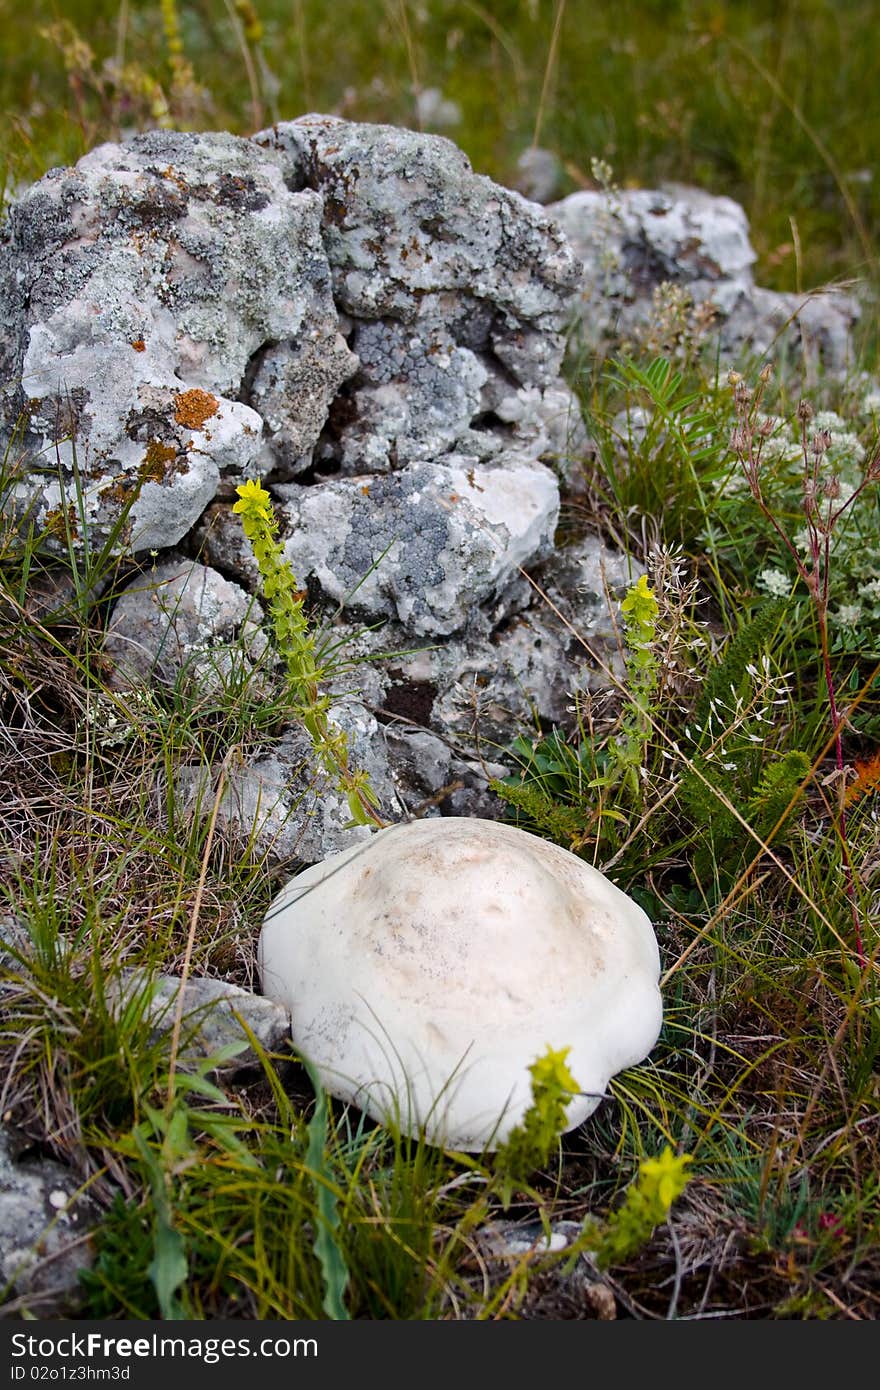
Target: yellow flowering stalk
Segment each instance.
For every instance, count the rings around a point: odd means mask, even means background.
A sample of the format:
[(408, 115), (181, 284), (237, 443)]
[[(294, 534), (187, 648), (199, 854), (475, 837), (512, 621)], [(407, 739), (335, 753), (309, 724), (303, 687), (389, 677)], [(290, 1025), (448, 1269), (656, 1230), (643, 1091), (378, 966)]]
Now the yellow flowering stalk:
[(546, 1052), (530, 1066), (532, 1101), (524, 1116), (495, 1154), (494, 1166), (501, 1183), (503, 1207), (509, 1206), (514, 1189), (524, 1183), (531, 1174), (546, 1164), (566, 1124), (566, 1104), (580, 1090), (566, 1063), (570, 1048), (555, 1050), (548, 1047)]
[(605, 1268), (621, 1263), (639, 1250), (651, 1237), (655, 1228), (666, 1220), (673, 1203), (684, 1190), (689, 1180), (685, 1169), (693, 1160), (691, 1155), (675, 1155), (668, 1144), (658, 1157), (642, 1160), (636, 1181), (629, 1186), (622, 1204), (603, 1225), (587, 1226), (584, 1245), (591, 1251), (598, 1267)]
[(642, 800), (642, 779), (646, 747), (650, 740), (654, 710), (653, 701), (657, 685), (659, 671), (656, 650), (659, 604), (646, 576), (642, 575), (636, 584), (630, 587), (621, 605), (626, 637), (626, 659), (628, 682), (627, 701), (622, 714), (619, 737), (611, 739), (608, 746), (609, 760), (604, 774), (594, 782), (592, 786), (621, 784), (636, 805)]
[(384, 824), (375, 809), (378, 803), (365, 772), (349, 769), (346, 731), (331, 726), (328, 716), (331, 699), (318, 691), (322, 671), (317, 662), (313, 637), (310, 632), (296, 578), (283, 556), (283, 546), (276, 540), (277, 525), (269, 493), (256, 481), (250, 480), (236, 489), (239, 498), (232, 510), (240, 516), (243, 530), (250, 544), (261, 575), (263, 593), (272, 623), (275, 643), (285, 662), (296, 714), (308, 733), (318, 760), (346, 796), (353, 821), (357, 824)]

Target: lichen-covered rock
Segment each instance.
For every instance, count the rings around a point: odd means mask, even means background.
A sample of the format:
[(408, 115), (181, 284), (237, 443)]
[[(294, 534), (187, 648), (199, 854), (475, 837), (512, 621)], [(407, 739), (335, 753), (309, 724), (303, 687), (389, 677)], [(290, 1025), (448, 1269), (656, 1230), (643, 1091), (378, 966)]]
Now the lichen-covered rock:
[(473, 172), (465, 155), (446, 139), (385, 126), (357, 125), (326, 116), (310, 116), (276, 126), (253, 138), (282, 159), (289, 187), (314, 189), (322, 196), (324, 242), (332, 270), (336, 304), (350, 320), (349, 340), (361, 366), (340, 393), (315, 458), (323, 465), (331, 463), (348, 473), (383, 470), (435, 458), (453, 449), (485, 459), (518, 442), (516, 429), (498, 429), (480, 394), (486, 380), (500, 374), (509, 394), (522, 387), (543, 389), (558, 383), (568, 302), (578, 280), (578, 266), (564, 237), (541, 209)]
[[(330, 400), (355, 363), (339, 334), (321, 231), (321, 200), (310, 191), (289, 192), (277, 161), (251, 142), (227, 135), (150, 132), (124, 145), (101, 145), (69, 169), (52, 170), (13, 205), (0, 249), (0, 332), (3, 382), (16, 384), (4, 405), (7, 433), (22, 409), (28, 424), (24, 442), (41, 461), (23, 476), (16, 499), (20, 509), (30, 508), (37, 525), (60, 531), (62, 509), (70, 506), (73, 531), (89, 528), (79, 541), (95, 545), (114, 536), (116, 549), (141, 551), (174, 545), (185, 535), (217, 490), (221, 469), (240, 474), (255, 464), (266, 435), (284, 457), (308, 452), (323, 426)], [(247, 376), (264, 415), (238, 399)]]
[[(239, 1049), (219, 1062), (218, 1070), (233, 1071), (261, 1065), (242, 1024), (253, 1033), (260, 1046), (269, 1053), (288, 1052), (290, 1044), (290, 1019), (286, 1010), (262, 996), (224, 981), (206, 977), (187, 979), (183, 992), (180, 1058), (184, 1065), (218, 1054), (224, 1048)], [(176, 976), (153, 975), (139, 967), (122, 971), (114, 981), (108, 994), (108, 1003), (114, 1011), (125, 1007), (141, 1009), (152, 1040), (171, 1032), (175, 1024), (182, 981)]]
[(472, 348), (518, 352), (518, 336), (527, 329), (547, 335), (547, 346), (530, 365), (528, 384), (546, 384), (557, 375), (563, 346), (559, 333), (566, 297), (577, 282), (576, 264), (566, 240), (538, 206), (474, 173), (465, 154), (447, 139), (388, 126), (349, 123), (334, 117), (312, 115), (275, 126), (253, 137), (257, 144), (280, 154), (289, 186), (315, 189), (322, 197), (325, 240), (339, 306), (357, 319), (388, 319), (450, 326), (458, 341)]
[(831, 287), (806, 294), (784, 293), (753, 286), (748, 292), (742, 294), (721, 327), (722, 349), (732, 356), (744, 345), (760, 357), (786, 357), (804, 362), (814, 375), (819, 366), (829, 375), (845, 375), (853, 366), (853, 329), (860, 316), (860, 306), (854, 297)]
[[(217, 826), (249, 845), (252, 855), (275, 862), (296, 860), (309, 864), (369, 837), (370, 827), (352, 824), (347, 799), (316, 760), (309, 738), (302, 728), (293, 725), (266, 751), (228, 769), (226, 785), (218, 805)], [(329, 709), (329, 721), (347, 734), (350, 765), (366, 772), (384, 815), (397, 814), (396, 792), (375, 717), (354, 699), (339, 700)], [(211, 813), (216, 792), (214, 775), (208, 767), (183, 768), (176, 777), (176, 797), (188, 813), (204, 817)]]
[(78, 1271), (91, 1265), (93, 1257), (88, 1235), (98, 1220), (98, 1208), (88, 1195), (79, 1191), (81, 1184), (70, 1170), (54, 1160), (17, 1154), (13, 1131), (0, 1123), (0, 1288), (7, 1295), (3, 1311), (9, 1316), (23, 1313), (38, 1318), (63, 1316), (79, 1302)]
[(387, 320), (359, 323), (352, 329), (352, 339), (361, 367), (350, 388), (348, 411), (350, 420), (335, 442), (325, 439), (318, 453), (319, 460), (337, 460), (344, 474), (384, 471), (418, 461), (438, 459), (464, 440), (478, 448), (485, 437), (485, 453), (495, 452), (501, 444), (495, 435), (471, 429), (471, 422), (482, 414), (482, 390), (488, 371), (471, 348), (458, 345), (446, 329), (438, 325), (416, 335), (409, 324)]
[(583, 341), (602, 352), (664, 330), (657, 320), (664, 310), (654, 297), (661, 285), (672, 285), (687, 293), (687, 301), (665, 306), (665, 311), (707, 308), (713, 320), (707, 331), (718, 339), (722, 353), (732, 356), (747, 349), (759, 356), (786, 354), (802, 357), (812, 369), (820, 361), (827, 372), (842, 372), (852, 357), (851, 331), (859, 313), (856, 301), (844, 294), (793, 295), (774, 292), (755, 286), (752, 268), (757, 258), (749, 239), (748, 221), (742, 208), (728, 197), (714, 197), (699, 189), (672, 184), (667, 191), (641, 190), (575, 193), (550, 207), (582, 261), (583, 273), (577, 316)]
[(194, 682), (220, 689), (234, 662), (233, 645), (240, 636), (239, 650), (251, 661), (256, 661), (265, 649), (267, 640), (259, 625), (263, 615), (260, 604), (239, 586), (212, 569), (190, 560), (164, 561), (129, 584), (116, 600), (105, 640), (105, 654), (114, 662), (113, 683), (117, 685), (158, 682), (173, 684), (183, 669)]
[[(644, 570), (633, 558), (609, 548), (594, 536), (586, 536), (529, 567), (534, 584), (525, 575), (510, 579), (500, 595), (489, 596), (469, 611), (463, 626), (435, 640), (428, 631), (417, 635), (410, 616), (404, 621), (395, 614), (377, 623), (359, 627), (350, 615), (335, 619), (325, 631), (341, 663), (350, 662), (350, 670), (333, 677), (333, 688), (351, 691), (381, 711), (382, 722), (400, 721), (451, 741), (459, 757), (499, 756), (517, 734), (535, 729), (536, 721), (571, 726), (577, 693), (607, 688), (625, 675), (620, 646), (619, 603)], [(208, 555), (247, 584), (254, 582), (246, 567), (237, 568), (236, 519), (219, 503), (204, 541)], [(461, 777), (451, 750), (437, 761), (438, 787)], [(428, 796), (425, 780), (404, 774), (401, 782), (405, 803), (410, 807), (418, 801), (417, 790)], [(378, 618), (391, 609), (378, 590), (370, 596)], [(308, 498), (322, 488), (291, 488), (287, 490)], [(401, 775), (395, 751), (388, 749), (393, 773)], [(357, 608), (361, 590), (352, 594), (352, 607)]]
[(431, 711), (432, 727), (476, 747), (507, 747), (516, 735), (553, 724), (569, 728), (575, 720), (575, 703), (581, 693), (612, 686), (625, 675), (620, 648), (619, 604), (643, 568), (626, 556), (611, 551), (596, 538), (588, 538), (552, 556), (535, 574), (542, 593), (532, 591), (531, 602), (493, 628), (471, 632), (464, 642), (435, 656), (420, 653), (420, 666), (431, 661), (438, 690)]
[(557, 478), (543, 465), (512, 456), (506, 466), (485, 466), (471, 458), (448, 454), (441, 463), (415, 463), (395, 474), (338, 480), (307, 488), (292, 484), (276, 489), (288, 534), (283, 553), (300, 581), (315, 578), (326, 596), (340, 604), (346, 601), (370, 618), (396, 616), (413, 635), (445, 635), (463, 626), (474, 607), (500, 591), (517, 575), (518, 567), (544, 557), (550, 552), (560, 504)]
[(521, 197), (474, 174), (464, 154), (443, 138), (310, 116), (246, 140), (222, 134), (149, 132), (124, 145), (101, 145), (70, 169), (53, 170), (16, 200), (0, 239), (0, 379), (8, 385), (0, 414), (0, 433), (23, 423), (24, 460), (13, 505), (60, 544), (106, 545), (119, 553), (166, 549), (180, 542), (216, 494), (223, 474), (299, 478), (314, 466), (350, 474), (394, 469), (459, 451), (482, 460), (514, 448), (534, 460), (544, 442), (494, 418), (482, 392), (488, 380), (503, 380), (508, 395), (558, 384), (567, 300), (578, 278), (575, 258), (553, 221)]

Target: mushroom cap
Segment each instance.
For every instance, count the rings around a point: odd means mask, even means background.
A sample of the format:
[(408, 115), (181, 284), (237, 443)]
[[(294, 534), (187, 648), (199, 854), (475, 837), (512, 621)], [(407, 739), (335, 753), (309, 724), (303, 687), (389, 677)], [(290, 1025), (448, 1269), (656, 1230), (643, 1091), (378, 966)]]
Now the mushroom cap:
[(511, 826), (488, 820), (464, 817), (427, 819), (390, 827), (306, 870), (288, 883), (268, 911), (258, 943), (263, 993), (290, 1009), (295, 1048), (313, 1063), (326, 1089), (378, 1119), (456, 1149), (495, 1148), (521, 1120), (531, 1101), (530, 1065), (549, 1048), (570, 1048), (567, 1063), (581, 1090), (567, 1105), (566, 1129), (575, 1128), (595, 1109), (611, 1076), (647, 1056), (660, 1031), (659, 952), (649, 919), (639, 906), (596, 870), (568, 851)]

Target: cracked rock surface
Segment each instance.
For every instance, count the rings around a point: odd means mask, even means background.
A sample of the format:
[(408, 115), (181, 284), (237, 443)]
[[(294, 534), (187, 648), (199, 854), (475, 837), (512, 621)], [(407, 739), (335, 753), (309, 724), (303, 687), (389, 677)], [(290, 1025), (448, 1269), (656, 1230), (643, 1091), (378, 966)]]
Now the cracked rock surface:
[[(49, 529), (62, 508), (75, 503), (75, 467), (86, 497), (71, 518), (83, 545), (112, 541), (118, 550), (162, 549), (181, 540), (215, 494), (223, 469), (239, 475), (255, 464), (266, 434), (271, 446), (278, 396), (305, 374), (311, 383), (293, 443), (279, 424), (279, 449), (308, 447), (308, 413), (316, 439), (315, 398), (330, 399), (353, 362), (339, 334), (320, 228), (320, 198), (309, 192), (289, 193), (277, 163), (250, 142), (227, 135), (149, 132), (124, 145), (102, 144), (72, 168), (51, 170), (12, 207), (0, 251), (0, 379), (17, 385), (4, 402), (7, 430), (24, 411), (27, 445), (43, 462), (27, 471), (18, 489), (18, 505)], [(269, 423), (239, 397), (252, 359), (270, 344), (296, 343), (296, 359), (270, 381), (265, 361), (256, 368), (257, 399), (270, 401)]]
[(832, 373), (843, 373), (852, 360), (851, 332), (860, 312), (853, 297), (835, 291), (804, 295), (775, 292), (755, 285), (752, 268), (757, 258), (749, 239), (749, 224), (742, 207), (729, 198), (678, 184), (663, 190), (622, 190), (575, 193), (550, 207), (581, 260), (583, 271), (576, 316), (584, 342), (604, 353), (645, 330), (655, 310), (654, 293), (663, 283), (685, 289), (693, 306), (709, 305), (722, 354), (731, 356), (748, 348), (760, 357), (786, 354)]
[(69, 1169), (52, 1159), (32, 1156), (16, 1142), (15, 1131), (0, 1123), (0, 1289), (6, 1289), (8, 1313), (25, 1311), (36, 1318), (62, 1315), (77, 1302), (79, 1293), (78, 1272), (93, 1262), (88, 1233), (98, 1220), (98, 1208), (88, 1196), (79, 1192), (80, 1183)]
[(127, 585), (115, 604), (105, 640), (105, 653), (114, 661), (113, 683), (120, 686), (135, 682), (172, 684), (183, 670), (198, 682), (220, 687), (234, 660), (232, 646), (240, 633), (247, 655), (255, 662), (265, 649), (267, 639), (259, 625), (263, 615), (261, 605), (237, 584), (212, 569), (188, 559), (164, 561)]
[(350, 604), (369, 618), (394, 616), (416, 635), (445, 635), (463, 626), (471, 609), (506, 587), (521, 566), (544, 557), (551, 551), (559, 507), (557, 479), (547, 467), (514, 456), (506, 466), (485, 467), (472, 458), (449, 454), (442, 462), (418, 463), (387, 477), (361, 476), (306, 489), (286, 485), (276, 489), (288, 534), (283, 553), (301, 582), (314, 576), (326, 597), (340, 604), (350, 597)]
[[(185, 1066), (229, 1047), (239, 1048), (234, 1056), (227, 1058), (221, 1069), (233, 1071), (260, 1066), (259, 1058), (251, 1046), (242, 1022), (254, 1035), (261, 1047), (269, 1053), (289, 1051), (290, 1019), (286, 1010), (266, 998), (221, 980), (207, 977), (190, 977), (184, 987), (180, 1058)], [(142, 1007), (153, 1038), (171, 1032), (174, 1026), (181, 985), (180, 978), (167, 975), (150, 976), (147, 971), (137, 968), (123, 971), (110, 1001), (112, 1005)]]
[[(105, 646), (114, 685), (173, 684), (184, 675), (220, 695), (237, 670), (271, 682), (259, 573), (231, 505), (238, 482), (259, 475), (271, 492), (286, 557), (311, 609), (360, 664), (332, 680), (333, 718), (348, 733), (352, 763), (366, 770), (389, 813), (483, 814), (496, 808), (487, 781), (504, 770), (501, 752), (522, 726), (565, 718), (573, 690), (590, 686), (600, 668), (530, 587), (526, 574), (536, 571), (568, 623), (592, 614), (591, 601), (568, 603), (553, 569), (561, 490), (588, 448), (577, 400), (560, 376), (565, 330), (583, 268), (558, 220), (543, 208), (473, 172), (465, 154), (443, 137), (312, 114), (242, 139), (223, 134), (148, 133), (123, 146), (102, 145), (70, 169), (53, 170), (18, 199), (0, 236), (0, 353), (9, 388), (0, 405), (7, 435), (24, 411), (27, 458), (13, 500), (63, 550), (66, 540), (137, 558), (141, 567), (111, 606)], [(348, 807), (316, 763), (304, 733), (282, 725), (229, 772), (218, 822), (272, 859), (314, 861), (370, 832), (348, 826)], [(614, 624), (607, 615), (627, 585), (617, 557), (593, 540), (584, 544), (609, 571), (597, 652), (613, 666)], [(198, 765), (177, 769), (177, 791), (194, 813), (205, 814), (215, 774)]]
[(462, 446), (480, 460), (516, 447), (531, 462), (539, 457), (534, 437), (487, 411), (483, 388), (506, 396), (558, 386), (566, 302), (577, 281), (577, 263), (563, 235), (539, 207), (473, 173), (465, 156), (448, 140), (383, 126), (361, 126), (328, 117), (304, 117), (247, 140), (224, 134), (149, 132), (124, 145), (102, 144), (72, 168), (52, 170), (15, 201), (0, 239), (0, 380), (7, 384), (0, 419), (7, 438), (18, 423), (30, 458), (14, 491), (14, 506), (60, 542), (70, 530), (81, 547), (109, 544), (117, 553), (163, 550), (182, 541), (222, 485), (257, 473), (291, 481), (314, 468), (362, 473), (433, 461)]

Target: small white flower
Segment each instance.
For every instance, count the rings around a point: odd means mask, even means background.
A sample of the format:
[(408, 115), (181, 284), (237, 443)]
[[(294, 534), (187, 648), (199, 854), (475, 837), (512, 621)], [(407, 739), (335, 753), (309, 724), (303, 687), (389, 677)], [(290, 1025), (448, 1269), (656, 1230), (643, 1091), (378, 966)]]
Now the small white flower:
[(810, 432), (819, 432), (827, 430), (833, 434), (838, 431), (845, 430), (845, 421), (834, 411), (817, 411), (810, 424)]
[[(760, 587), (773, 597), (787, 597), (791, 591), (791, 581), (785, 573), (775, 568), (766, 568), (759, 573), (757, 581)], [(758, 674), (750, 670), (749, 674)]]
[(778, 433), (765, 440), (761, 450), (761, 458), (765, 461), (793, 462), (801, 460), (802, 454), (800, 442), (792, 440), (782, 433)]
[(838, 463), (842, 461), (861, 463), (865, 456), (865, 449), (857, 435), (851, 432), (843, 432), (833, 436), (829, 452), (829, 458)]
[(838, 479), (839, 495), (835, 500), (837, 508), (843, 506), (850, 500), (857, 490), (857, 485), (843, 478)]
[(866, 414), (876, 414), (880, 413), (880, 384), (871, 387), (862, 399), (861, 410)]
[(811, 540), (809, 531), (806, 528), (802, 528), (791, 538), (796, 548), (802, 553), (809, 554), (811, 547)]
[(849, 628), (855, 628), (858, 624), (861, 617), (862, 609), (860, 604), (841, 604), (833, 615), (835, 621), (841, 626)]

